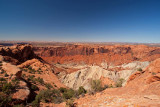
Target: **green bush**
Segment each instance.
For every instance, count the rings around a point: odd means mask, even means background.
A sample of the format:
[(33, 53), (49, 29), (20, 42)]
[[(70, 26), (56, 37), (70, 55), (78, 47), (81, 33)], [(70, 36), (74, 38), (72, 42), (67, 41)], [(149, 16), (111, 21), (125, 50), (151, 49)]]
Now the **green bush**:
[(14, 87), (18, 87), (19, 83), (20, 80), (16, 78), (14, 78), (13, 80), (12, 78), (12, 83)]
[(0, 81), (6, 81), (6, 79), (4, 78), (0, 78)]
[(6, 77), (10, 76), (6, 73), (3, 75)]
[(32, 84), (31, 87), (32, 90), (35, 91), (39, 89), (37, 86)]
[(31, 105), (33, 106), (31, 107), (39, 107), (39, 101), (38, 100), (34, 100)]
[(80, 95), (84, 93), (84, 95), (87, 91), (82, 87), (84, 86), (80, 86), (78, 90), (78, 95)]
[(152, 75), (156, 75), (156, 73), (154, 72), (152, 72)]
[(11, 105), (9, 105), (11, 101), (12, 101), (11, 96), (6, 95), (1, 93), (0, 96), (0, 107), (9, 107)]
[(22, 77), (25, 78), (26, 76), (26, 74), (22, 74)]
[(60, 87), (59, 90), (61, 93), (67, 92), (67, 89), (62, 87)]
[(48, 90), (41, 90), (37, 96), (36, 94), (36, 97), (34, 101), (32, 102), (32, 106), (36, 106), (34, 107), (38, 106), (40, 101), (47, 103), (50, 103), (48, 102), (53, 103), (60, 103), (64, 101), (59, 91), (55, 89), (51, 90), (47, 89)]
[(92, 80), (91, 83), (91, 87), (92, 91), (97, 92), (104, 90), (103, 89), (102, 84), (101, 86), (101, 81), (99, 80)]
[(1, 72), (1, 74), (6, 73), (6, 71), (2, 69)]
[(68, 89), (67, 91), (63, 93), (63, 96), (65, 99), (69, 99), (73, 97), (75, 93), (76, 92), (72, 89)]
[(28, 80), (31, 81), (29, 80), (34, 81), (35, 81), (34, 78), (36, 76), (32, 75), (29, 75)]
[(143, 71), (142, 68), (138, 68), (137, 71)]
[(7, 83), (5, 83), (2, 88), (2, 92), (7, 93), (5, 94), (9, 94), (12, 93), (15, 87), (12, 86), (11, 82)]
[(45, 85), (47, 89), (53, 88), (53, 87), (50, 83), (46, 83)]
[(38, 77), (36, 80), (41, 84), (44, 85), (44, 81), (43, 78)]

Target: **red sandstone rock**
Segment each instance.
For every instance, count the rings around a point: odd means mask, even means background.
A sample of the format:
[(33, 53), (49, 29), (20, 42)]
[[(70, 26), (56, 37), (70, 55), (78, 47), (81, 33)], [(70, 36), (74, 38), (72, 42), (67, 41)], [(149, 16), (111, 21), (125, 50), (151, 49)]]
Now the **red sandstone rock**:
[(72, 46), (58, 47), (34, 47), (34, 52), (41, 57), (46, 61), (50, 63), (75, 63), (82, 64), (80, 63), (87, 64), (97, 64), (99, 65), (104, 61), (109, 64), (119, 65), (121, 64), (128, 63), (134, 61), (152, 61), (160, 57), (160, 48), (158, 47), (150, 47), (143, 45), (113, 45), (109, 46), (91, 45), (70, 45)]
[(27, 45), (18, 45), (7, 47), (1, 47), (0, 51), (0, 55), (4, 56), (4, 60), (14, 64), (19, 64), (33, 58), (38, 58), (34, 53), (32, 49), (32, 46), (30, 45), (25, 44)]

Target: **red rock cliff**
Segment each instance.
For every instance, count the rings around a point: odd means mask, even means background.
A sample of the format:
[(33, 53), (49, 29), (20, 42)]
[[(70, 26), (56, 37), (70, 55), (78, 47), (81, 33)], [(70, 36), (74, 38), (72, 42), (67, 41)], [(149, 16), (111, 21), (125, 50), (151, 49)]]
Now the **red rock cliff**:
[(70, 45), (72, 46), (58, 47), (34, 47), (34, 52), (38, 55), (40, 56), (48, 62), (53, 63), (51, 62), (58, 63), (56, 62), (63, 63), (81, 63), (95, 64), (99, 64), (103, 62), (107, 62), (113, 64), (121, 64), (126, 63), (137, 60), (144, 61), (151, 61), (159, 57), (160, 57), (160, 48), (156, 47), (150, 47), (142, 45), (120, 45), (102, 46), (83, 45)]

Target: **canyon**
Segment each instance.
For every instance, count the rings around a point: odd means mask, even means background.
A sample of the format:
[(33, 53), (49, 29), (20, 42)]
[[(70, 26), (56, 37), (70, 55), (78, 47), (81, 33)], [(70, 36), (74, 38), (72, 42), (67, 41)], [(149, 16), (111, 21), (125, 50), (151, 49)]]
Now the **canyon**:
[[(5, 71), (9, 77), (4, 77), (9, 81), (15, 78), (19, 78), (20, 82), (19, 87), (23, 88), (17, 88), (16, 93), (13, 93), (13, 99), (17, 99), (13, 104), (17, 104), (20, 102), (31, 102), (35, 99), (35, 95), (39, 93), (42, 90), (46, 89), (45, 85), (50, 84), (54, 89), (65, 88), (69, 88), (74, 90), (78, 90), (82, 85), (87, 92), (92, 91), (91, 80), (100, 80), (103, 87), (106, 86), (107, 88), (100, 92), (98, 92), (93, 95), (88, 93), (78, 99), (75, 99), (74, 104), (79, 107), (95, 107), (99, 106), (103, 107), (108, 106), (149, 106), (160, 106), (160, 84), (160, 77), (159, 73), (160, 69), (159, 67), (160, 63), (160, 47), (146, 46), (147, 45), (111, 44), (107, 45), (101, 44), (76, 44), (72, 44), (68, 44), (48, 46), (41, 46), (25, 44), (22, 44), (10, 46), (0, 46), (0, 59), (2, 63), (0, 72)], [(65, 103), (56, 104), (54, 103), (47, 103), (41, 102), (41, 106), (49, 106), (64, 107)], [(36, 85), (39, 89), (35, 91), (31, 90), (31, 85)], [(123, 80), (121, 87), (116, 87), (119, 80)], [(42, 78), (44, 82), (43, 84), (36, 82)], [(0, 75), (2, 77), (4, 75)]]

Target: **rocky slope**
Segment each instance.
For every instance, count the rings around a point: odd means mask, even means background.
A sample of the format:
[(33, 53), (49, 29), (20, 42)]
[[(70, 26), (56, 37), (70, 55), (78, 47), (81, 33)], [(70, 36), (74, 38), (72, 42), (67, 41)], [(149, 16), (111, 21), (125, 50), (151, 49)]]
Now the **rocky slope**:
[(49, 88), (52, 88), (57, 89), (61, 87), (67, 87), (61, 83), (58, 79), (54, 72), (53, 68), (48, 64), (46, 63), (40, 58), (36, 55), (34, 53), (31, 45), (14, 45), (16, 46), (6, 47), (1, 47), (0, 54), (0, 102), (0, 106), (5, 106), (9, 107), (17, 104), (23, 104), (29, 106), (29, 104), (33, 102), (34, 101), (36, 96), (41, 90), (45, 90)]
[[(120, 79), (124, 79), (123, 86), (127, 83), (126, 82), (130, 76), (131, 75), (139, 69), (139, 68), (144, 69), (149, 65), (149, 62), (143, 62), (135, 61), (137, 62), (127, 63), (129, 64), (124, 64), (120, 66), (108, 66), (107, 68), (104, 66), (95, 66), (97, 65), (89, 66), (72, 66), (68, 65), (64, 66), (68, 69), (73, 68), (75, 67), (80, 69), (72, 73), (66, 74), (65, 72), (61, 72), (59, 75), (59, 79), (60, 79), (62, 83), (69, 87), (74, 89), (78, 89), (81, 85), (82, 86), (87, 90), (90, 90), (91, 86), (90, 85), (91, 80), (95, 80), (102, 79), (102, 82), (105, 84), (103, 85), (108, 85), (108, 86), (115, 83)], [(105, 78), (109, 79), (107, 80), (109, 81), (105, 81)], [(104, 80), (105, 82), (103, 82)]]
[[(124, 106), (136, 106), (155, 107), (159, 107), (160, 105), (160, 74), (160, 59), (157, 59), (154, 61), (142, 72), (141, 73), (137, 72), (130, 76), (130, 78), (128, 81), (126, 86), (121, 88), (114, 88), (106, 89), (106, 90), (93, 96), (87, 95), (83, 98), (76, 100), (78, 107), (93, 107), (102, 106), (100, 107), (111, 106), (115, 107)], [(136, 75), (137, 74), (139, 75)]]

